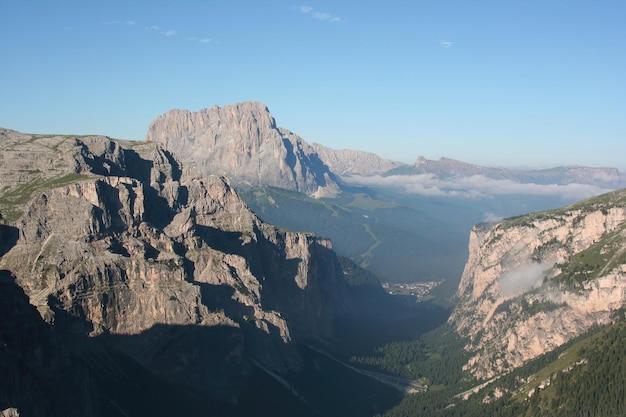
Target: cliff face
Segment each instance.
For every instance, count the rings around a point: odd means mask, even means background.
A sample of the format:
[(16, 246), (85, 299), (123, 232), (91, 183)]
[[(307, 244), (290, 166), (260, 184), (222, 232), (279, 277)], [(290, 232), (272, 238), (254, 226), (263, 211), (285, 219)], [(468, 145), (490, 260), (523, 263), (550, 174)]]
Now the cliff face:
[(464, 368), (478, 378), (488, 378), (517, 367), (530, 360), (563, 344), (594, 326), (608, 323), (616, 310), (623, 308), (626, 301), (626, 191), (620, 190), (561, 209), (510, 219), (495, 225), (479, 225), (472, 229), (469, 246), (470, 254), (457, 293), (460, 302), (449, 320), (460, 335), (468, 338), (466, 349), (472, 356)]
[(174, 156), (154, 143), (119, 142), (102, 137), (31, 136), (3, 130), (2, 141), (4, 161), (0, 168), (3, 184), (0, 207), (4, 220), (0, 270), (12, 276), (45, 321), (76, 335), (104, 338), (163, 378), (199, 388), (225, 398), (235, 398), (238, 381), (253, 360), (272, 371), (297, 370), (301, 363), (293, 342), (331, 338), (333, 315), (339, 310), (345, 285), (330, 242), (304, 233), (288, 232), (263, 223), (248, 209), (225, 179), (216, 176), (206, 177), (182, 166)]
[(176, 154), (186, 163), (193, 165), (206, 174), (214, 174), (227, 176), (238, 185), (269, 185), (305, 193), (314, 196), (334, 196), (340, 190), (334, 175), (318, 156), (314, 149), (300, 137), (285, 129), (279, 128), (265, 105), (255, 102), (246, 102), (192, 112), (185, 110), (172, 110), (158, 117), (149, 125), (145, 140), (157, 143)]

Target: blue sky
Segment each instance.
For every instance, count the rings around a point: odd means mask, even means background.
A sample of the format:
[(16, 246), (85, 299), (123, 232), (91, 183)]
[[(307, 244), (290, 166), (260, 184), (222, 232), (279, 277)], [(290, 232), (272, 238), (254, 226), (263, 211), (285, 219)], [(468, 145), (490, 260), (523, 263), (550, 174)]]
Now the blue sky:
[(197, 1), (54, 1), (0, 0), (0, 126), (32, 133), (102, 134), (123, 139), (143, 139), (150, 120), (174, 107), (192, 110), (250, 100), (265, 102), (279, 124), (308, 140), (336, 148), (360, 149), (405, 162), (413, 162), (420, 154), (432, 160), (444, 156), (484, 165), (549, 166), (563, 164), (626, 167), (626, 2), (622, 0), (376, 1), (253, 1), (231, 0)]

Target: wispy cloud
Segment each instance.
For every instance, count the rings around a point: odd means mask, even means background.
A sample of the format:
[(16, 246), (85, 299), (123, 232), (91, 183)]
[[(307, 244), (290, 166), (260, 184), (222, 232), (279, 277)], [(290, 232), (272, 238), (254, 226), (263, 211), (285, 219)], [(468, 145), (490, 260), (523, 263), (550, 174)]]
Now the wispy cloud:
[(487, 223), (497, 223), (503, 220), (503, 217), (497, 214), (491, 212), (487, 212), (485, 213), (484, 214), (483, 221)]
[(339, 17), (326, 12), (320, 12), (315, 10), (309, 6), (300, 6), (300, 13), (307, 14), (314, 18), (318, 20), (331, 22), (336, 23), (344, 21)]
[(113, 20), (115, 21), (110, 21), (100, 22), (101, 25), (115, 25), (124, 24), (130, 26), (135, 25), (135, 21), (131, 20), (122, 21), (120, 20)]
[(584, 184), (569, 184), (565, 185), (551, 184), (520, 183), (510, 180), (501, 180), (489, 178), (481, 175), (453, 178), (440, 178), (433, 174), (422, 174), (420, 175), (367, 176), (348, 176), (342, 177), (343, 181), (349, 184), (368, 186), (382, 186), (396, 188), (408, 194), (416, 194), (426, 196), (441, 196), (467, 198), (486, 198), (491, 196), (514, 195), (559, 196), (565, 199), (583, 199), (601, 194), (610, 190), (596, 186)]
[(454, 45), (453, 42), (446, 40), (440, 40), (440, 45), (445, 48), (449, 48), (453, 46)]
[[(155, 25), (145, 25), (140, 22), (140, 24), (133, 20), (116, 20), (114, 21), (107, 21), (98, 23), (101, 25), (125, 25), (131, 27), (142, 27), (146, 31), (150, 31), (154, 32), (159, 35), (166, 37), (172, 37), (180, 35), (176, 30), (172, 29), (165, 30), (163, 26)], [(194, 42), (204, 44), (213, 42), (213, 39), (208, 37), (196, 37), (190, 36), (186, 38), (191, 42)]]
[(503, 274), (498, 280), (500, 292), (503, 296), (509, 297), (521, 294), (533, 288), (541, 283), (545, 274), (552, 266), (551, 264), (532, 264), (528, 265), (524, 265), (516, 269)]

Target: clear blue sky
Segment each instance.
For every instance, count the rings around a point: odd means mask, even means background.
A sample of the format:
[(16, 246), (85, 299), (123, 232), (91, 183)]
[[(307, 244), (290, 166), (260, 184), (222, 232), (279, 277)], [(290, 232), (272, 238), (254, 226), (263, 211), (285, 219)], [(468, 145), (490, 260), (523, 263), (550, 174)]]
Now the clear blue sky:
[(279, 124), (308, 140), (332, 147), (367, 150), (394, 159), (412, 163), (419, 154), (433, 160), (444, 156), (484, 165), (554, 165), (565, 163), (626, 168), (626, 0), (371, 1), (229, 0), (197, 1), (58, 1), (0, 0), (0, 126), (33, 133), (102, 134), (123, 139), (142, 139), (151, 120), (172, 108), (198, 109), (248, 100), (265, 102)]

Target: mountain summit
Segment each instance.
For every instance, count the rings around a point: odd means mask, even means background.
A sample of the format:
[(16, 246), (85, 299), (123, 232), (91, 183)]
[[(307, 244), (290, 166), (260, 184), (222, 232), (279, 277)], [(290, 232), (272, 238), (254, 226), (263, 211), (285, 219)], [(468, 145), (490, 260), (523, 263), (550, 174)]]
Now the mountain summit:
[(149, 125), (145, 140), (157, 143), (178, 155), (183, 160), (194, 165), (204, 173), (228, 176), (237, 185), (269, 185), (301, 192), (317, 197), (337, 195), (339, 188), (336, 177), (318, 156), (317, 152), (304, 140), (288, 130), (278, 127), (274, 119), (265, 105), (258, 102), (245, 102), (221, 107), (215, 106), (195, 112), (184, 110), (172, 110), (158, 117)]

